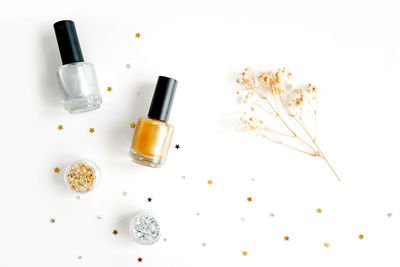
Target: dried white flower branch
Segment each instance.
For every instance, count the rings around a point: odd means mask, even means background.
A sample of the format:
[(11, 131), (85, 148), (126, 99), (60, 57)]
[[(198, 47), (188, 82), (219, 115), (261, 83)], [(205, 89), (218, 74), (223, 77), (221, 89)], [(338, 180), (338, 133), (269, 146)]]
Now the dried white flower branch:
[[(339, 181), (341, 180), (338, 175), (322, 151), (317, 143), (317, 115), (318, 99), (317, 95), (318, 91), (316, 86), (309, 84), (303, 87), (294, 87), (290, 80), (292, 74), (284, 68), (272, 73), (272, 71), (255, 73), (246, 68), (240, 75), (237, 81), (241, 86), (241, 90), (236, 93), (243, 95), (243, 101), (248, 109), (240, 119), (241, 123), (239, 129), (254, 134), (261, 136), (273, 142), (309, 155), (322, 158), (328, 165)], [(306, 125), (313, 127), (308, 129)]]

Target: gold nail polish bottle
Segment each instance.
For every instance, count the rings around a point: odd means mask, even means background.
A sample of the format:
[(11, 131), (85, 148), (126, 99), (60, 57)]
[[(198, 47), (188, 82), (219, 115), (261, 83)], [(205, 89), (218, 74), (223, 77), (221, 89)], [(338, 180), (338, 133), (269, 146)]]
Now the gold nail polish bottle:
[(136, 126), (135, 132), (130, 149), (130, 155), (135, 162), (146, 166), (155, 167), (160, 167), (165, 163), (170, 145), (174, 129), (174, 127), (167, 123), (173, 100), (177, 84), (177, 81), (171, 78), (159, 76), (148, 115), (148, 118), (140, 118)]

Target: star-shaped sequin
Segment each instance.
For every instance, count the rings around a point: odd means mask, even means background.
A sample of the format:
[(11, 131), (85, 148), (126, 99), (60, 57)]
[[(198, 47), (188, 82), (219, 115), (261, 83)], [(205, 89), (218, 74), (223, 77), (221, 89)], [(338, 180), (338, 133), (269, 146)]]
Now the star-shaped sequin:
[(364, 235), (360, 234), (359, 237), (359, 239), (362, 239), (360, 240), (364, 239)]
[(141, 36), (141, 34), (140, 33), (136, 33), (135, 36), (136, 38), (140, 38)]
[(112, 231), (113, 236), (114, 235), (117, 235), (118, 233), (118, 229), (117, 231), (116, 229)]
[(63, 126), (64, 125), (58, 125), (58, 130), (60, 130), (60, 131), (64, 129)]
[(248, 252), (247, 251), (243, 251), (242, 254), (243, 256), (247, 256), (248, 254)]
[(253, 201), (252, 197), (248, 197), (247, 200), (249, 202)]
[(325, 244), (324, 242), (324, 247), (328, 248), (330, 245), (327, 241)]
[(177, 150), (181, 147), (180, 146), (179, 144), (176, 144), (175, 147)]
[(138, 257), (137, 261), (140, 262), (142, 262), (144, 260), (140, 257)]
[(322, 213), (322, 209), (319, 208), (317, 209), (316, 210), (317, 213)]
[(136, 125), (133, 121), (130, 125), (131, 128), (135, 128), (136, 126)]
[(95, 129), (94, 128), (90, 128), (89, 131), (92, 135), (95, 131)]
[(289, 241), (290, 237), (289, 239), (289, 236), (285, 236), (284, 239), (285, 241)]
[(56, 223), (55, 222), (55, 219), (53, 218), (52, 218), (48, 221), (52, 224)]
[(152, 200), (152, 198), (150, 197), (146, 199), (148, 200), (146, 201), (151, 202)]
[(112, 91), (112, 87), (110, 85), (108, 88), (107, 86), (107, 91), (110, 92)]
[(61, 170), (57, 167), (53, 169), (55, 170), (54, 171), (55, 173), (59, 173), (60, 171)]
[(208, 184), (211, 185), (213, 184), (213, 182), (210, 178), (210, 180), (208, 180)]

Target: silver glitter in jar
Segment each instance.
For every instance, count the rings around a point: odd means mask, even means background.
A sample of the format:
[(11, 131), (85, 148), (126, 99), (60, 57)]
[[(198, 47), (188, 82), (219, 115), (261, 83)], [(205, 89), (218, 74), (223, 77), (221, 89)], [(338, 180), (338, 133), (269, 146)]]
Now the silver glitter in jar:
[(139, 211), (132, 220), (130, 224), (130, 234), (137, 243), (144, 245), (149, 245), (153, 244), (159, 240), (160, 236), (160, 227), (158, 222), (151, 212), (145, 211)]

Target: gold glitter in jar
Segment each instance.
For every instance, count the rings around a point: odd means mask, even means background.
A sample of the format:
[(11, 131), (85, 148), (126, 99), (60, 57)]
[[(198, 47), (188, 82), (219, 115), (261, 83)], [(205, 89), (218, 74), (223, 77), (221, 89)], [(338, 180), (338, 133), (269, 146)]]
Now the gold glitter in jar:
[(96, 178), (96, 173), (94, 169), (90, 166), (84, 163), (74, 163), (70, 168), (67, 174), (67, 182), (73, 190), (83, 193), (91, 191), (93, 189)]

